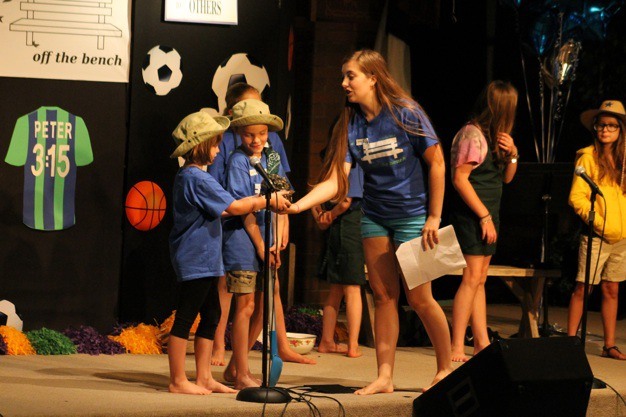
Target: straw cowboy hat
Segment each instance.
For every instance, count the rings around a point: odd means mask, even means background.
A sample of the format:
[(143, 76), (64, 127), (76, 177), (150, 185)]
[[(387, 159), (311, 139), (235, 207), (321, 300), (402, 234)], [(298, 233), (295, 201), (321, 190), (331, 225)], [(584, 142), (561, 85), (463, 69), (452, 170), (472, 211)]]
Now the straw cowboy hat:
[(283, 127), (283, 122), (281, 118), (275, 115), (270, 114), (269, 106), (260, 100), (252, 99), (248, 99), (236, 103), (232, 108), (231, 126), (267, 125), (270, 132), (271, 131), (280, 131)]
[(616, 100), (607, 100), (602, 103), (598, 109), (591, 109), (583, 112), (580, 116), (581, 123), (589, 130), (592, 131), (596, 118), (599, 114), (604, 114), (615, 117), (622, 121), (623, 124), (626, 124), (626, 112), (622, 103)]
[(171, 135), (178, 146), (170, 156), (170, 158), (175, 158), (184, 155), (197, 145), (207, 140), (224, 132), (229, 128), (230, 122), (227, 117), (219, 116), (212, 117), (208, 112), (200, 111), (186, 116), (178, 125)]

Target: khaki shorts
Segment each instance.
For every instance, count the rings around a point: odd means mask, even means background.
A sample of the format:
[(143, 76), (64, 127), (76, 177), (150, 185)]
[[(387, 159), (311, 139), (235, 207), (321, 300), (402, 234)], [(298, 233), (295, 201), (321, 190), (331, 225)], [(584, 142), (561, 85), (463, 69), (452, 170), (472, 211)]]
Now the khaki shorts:
[[(626, 280), (626, 238), (614, 244), (603, 242), (599, 259), (599, 264), (595, 278), (594, 277), (595, 270), (598, 259), (598, 253), (600, 242), (600, 238), (593, 238), (592, 253), (590, 268), (590, 284), (595, 285), (599, 284), (601, 280), (613, 282), (621, 282)], [(581, 236), (578, 260), (579, 258), (578, 273), (576, 279), (579, 282), (584, 282), (585, 278), (587, 246), (588, 236)]]
[(257, 271), (243, 270), (237, 270), (235, 271), (228, 271), (226, 275), (226, 279), (228, 291), (230, 293), (247, 294), (255, 292), (257, 287)]

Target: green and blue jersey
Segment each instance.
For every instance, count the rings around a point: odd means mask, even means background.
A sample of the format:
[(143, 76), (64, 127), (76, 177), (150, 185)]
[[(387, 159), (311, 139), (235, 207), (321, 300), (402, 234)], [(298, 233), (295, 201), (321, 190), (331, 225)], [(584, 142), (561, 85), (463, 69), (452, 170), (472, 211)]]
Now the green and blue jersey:
[(16, 166), (24, 166), (23, 213), (23, 221), (28, 227), (39, 230), (62, 230), (75, 225), (75, 209), (74, 205), (77, 167), (91, 164), (93, 157), (89, 135), (83, 119), (57, 107), (42, 107), (19, 118), (16, 123), (5, 160), (9, 164)]

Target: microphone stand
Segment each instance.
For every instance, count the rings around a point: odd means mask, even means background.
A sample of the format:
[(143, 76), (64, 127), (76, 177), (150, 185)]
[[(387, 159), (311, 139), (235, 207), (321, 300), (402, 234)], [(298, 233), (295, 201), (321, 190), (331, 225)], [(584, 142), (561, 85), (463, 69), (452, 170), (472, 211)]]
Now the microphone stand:
[[(550, 202), (552, 198), (549, 192), (548, 192), (541, 197), (544, 205), (543, 231), (540, 258), (540, 263), (543, 267), (547, 267), (549, 262), (549, 221), (550, 209), (549, 211)], [(542, 299), (543, 321), (541, 335), (545, 337), (548, 337), (552, 335), (552, 330), (549, 321), (549, 316), (548, 289), (550, 285), (550, 278), (545, 278), (544, 285), (542, 292)]]
[[(263, 299), (263, 338), (262, 361), (262, 385), (259, 387), (248, 387), (240, 390), (235, 399), (239, 401), (262, 403), (287, 403), (291, 401), (291, 397), (286, 389), (275, 387), (269, 387), (269, 359), (270, 339), (269, 334), (270, 322), (269, 318), (271, 298), (274, 296), (274, 289), (273, 280), (271, 280), (270, 260), (271, 230), (271, 219), (270, 202), (272, 193), (277, 190), (271, 182), (266, 181), (267, 187), (265, 194), (266, 204), (264, 215), (264, 223), (265, 227), (264, 236), (264, 265), (263, 286), (264, 290)], [(272, 285), (270, 289), (270, 281)]]
[[(590, 200), (591, 205), (588, 218), (587, 243), (585, 270), (584, 290), (582, 310), (581, 327), (581, 341), (583, 350), (586, 350), (586, 336), (587, 322), (588, 300), (590, 285), (591, 259), (592, 255), (592, 242), (594, 231), (594, 227), (593, 227), (595, 218), (594, 203), (598, 193), (592, 188)], [(606, 388), (606, 384), (602, 381), (594, 377), (591, 389)]]

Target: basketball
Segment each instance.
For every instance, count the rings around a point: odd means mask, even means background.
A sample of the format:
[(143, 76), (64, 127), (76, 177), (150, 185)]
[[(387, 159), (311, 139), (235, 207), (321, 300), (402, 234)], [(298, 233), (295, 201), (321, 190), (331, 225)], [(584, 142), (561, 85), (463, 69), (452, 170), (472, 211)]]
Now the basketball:
[(141, 231), (148, 231), (156, 227), (164, 217), (166, 209), (166, 199), (162, 190), (156, 183), (149, 181), (142, 181), (137, 183), (131, 188), (126, 197), (125, 208), (127, 218), (132, 226)]

